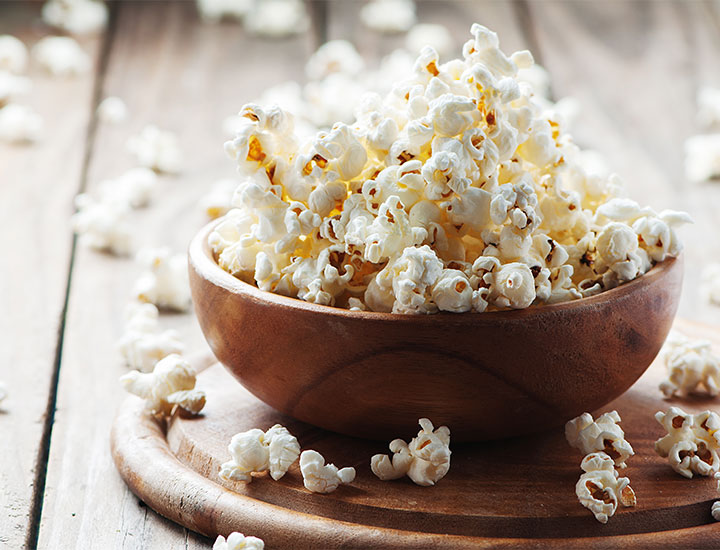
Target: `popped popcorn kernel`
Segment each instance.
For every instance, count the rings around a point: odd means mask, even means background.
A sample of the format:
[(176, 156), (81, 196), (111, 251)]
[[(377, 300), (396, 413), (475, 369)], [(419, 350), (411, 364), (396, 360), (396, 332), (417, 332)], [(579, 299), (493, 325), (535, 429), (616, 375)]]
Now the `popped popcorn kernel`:
[(660, 383), (660, 389), (667, 398), (677, 394), (684, 396), (688, 394), (702, 389), (712, 396), (717, 396), (720, 392), (720, 358), (712, 352), (712, 344), (706, 340), (692, 340), (681, 334), (673, 331), (668, 337), (660, 353), (666, 365), (668, 377)]
[(246, 536), (238, 532), (232, 532), (226, 539), (222, 536), (218, 536), (213, 546), (213, 550), (264, 550), (264, 542), (262, 539), (252, 536)]
[(8, 105), (11, 101), (15, 100), (19, 97), (28, 94), (32, 87), (32, 83), (31, 80), (25, 77), (15, 75), (6, 70), (0, 69), (0, 108)]
[(692, 182), (700, 182), (720, 178), (720, 133), (712, 133), (693, 136), (685, 140), (685, 174), (687, 179)]
[(716, 521), (720, 521), (720, 501), (714, 501), (711, 507), (711, 514), (714, 520)]
[(28, 59), (28, 52), (27, 48), (23, 42), (12, 35), (4, 34), (0, 36), (0, 71), (6, 71), (17, 74), (22, 73), (26, 70)]
[(394, 33), (407, 31), (416, 23), (416, 8), (413, 0), (372, 0), (363, 6), (360, 13), (361, 22), (369, 28), (384, 33)]
[(75, 40), (69, 37), (57, 36), (49, 36), (41, 39), (32, 49), (32, 54), (34, 58), (46, 72), (53, 76), (63, 77), (83, 75), (90, 70), (91, 62), (89, 57)]
[(245, 15), (244, 20), (245, 28), (250, 32), (258, 35), (272, 37), (285, 37), (306, 32), (310, 26), (310, 20), (304, 3), (300, 0), (256, 0), (251, 8)]
[(585, 455), (601, 451), (612, 458), (614, 465), (624, 469), (626, 465), (625, 461), (634, 454), (632, 447), (626, 440), (624, 432), (619, 425), (621, 419), (616, 410), (602, 415), (594, 421), (590, 413), (584, 413), (580, 416), (566, 423), (565, 428), (566, 439), (571, 446), (578, 449)]
[(449, 472), (451, 452), (449, 448), (450, 432), (446, 425), (435, 429), (429, 419), (423, 418), (418, 421), (421, 429), (417, 437), (413, 438), (409, 444), (400, 439), (393, 440), (389, 446), (392, 456), (378, 454), (373, 456), (371, 460), (371, 471), (382, 480), (389, 480), (398, 479), (406, 475), (416, 484), (422, 486), (433, 486)]
[(129, 217), (130, 206), (124, 199), (113, 196), (109, 196), (98, 201), (86, 194), (79, 194), (74, 201), (77, 211), (72, 217), (71, 222), (74, 230), (79, 236), (80, 243), (94, 249), (121, 256), (129, 255), (133, 246), (133, 240)]
[(151, 200), (153, 190), (157, 182), (157, 175), (152, 170), (145, 168), (133, 168), (113, 179), (105, 180), (101, 181), (98, 186), (101, 199), (107, 201), (115, 201), (126, 204), (132, 208), (139, 208), (147, 206)]
[(97, 0), (49, 0), (42, 6), (42, 19), (47, 24), (74, 34), (89, 34), (98, 32), (106, 26), (108, 18), (108, 9), (104, 2)]
[(172, 174), (180, 172), (182, 162), (182, 154), (180, 150), (177, 136), (171, 132), (161, 130), (153, 125), (146, 125), (139, 134), (127, 140), (127, 150), (134, 155), (141, 166), (160, 172)]
[(581, 504), (590, 510), (598, 521), (604, 524), (613, 516), (619, 504), (628, 507), (636, 506), (635, 493), (629, 485), (629, 479), (625, 477), (620, 477), (614, 467), (614, 460), (604, 452), (596, 452), (586, 456), (581, 463), (581, 467), (584, 471), (576, 485), (576, 494)]
[(127, 309), (126, 317), (125, 332), (118, 343), (118, 347), (128, 367), (144, 372), (151, 372), (158, 361), (171, 354), (182, 354), (185, 347), (174, 330), (160, 331), (158, 318), (159, 314), (157, 307), (149, 303), (132, 303)]
[(128, 117), (128, 109), (125, 103), (121, 98), (114, 96), (109, 96), (101, 101), (97, 109), (97, 114), (101, 121), (112, 124), (117, 124), (125, 121)]
[(9, 143), (20, 144), (25, 144), (34, 142), (40, 140), (44, 127), (44, 123), (42, 117), (30, 108), (26, 106), (14, 104), (10, 104), (0, 108), (0, 141)]
[(184, 254), (172, 254), (169, 248), (163, 247), (154, 249), (147, 248), (140, 251), (137, 258), (139, 263), (147, 269), (136, 282), (133, 292), (137, 300), (153, 304), (160, 308), (165, 308), (182, 312), (188, 310), (191, 305), (191, 300), (187, 269), (187, 261)]
[(334, 491), (342, 484), (350, 484), (355, 478), (356, 473), (354, 468), (350, 467), (339, 469), (333, 464), (325, 464), (325, 460), (321, 454), (313, 450), (306, 450), (301, 453), (300, 458), (300, 467), (305, 488), (310, 491), (316, 493), (329, 493)]
[(720, 468), (720, 460), (717, 453), (720, 448), (720, 417), (714, 411), (707, 411), (693, 415), (686, 413), (678, 407), (670, 407), (667, 412), (658, 411), (654, 417), (669, 433), (655, 442), (655, 450), (662, 458), (667, 458), (670, 465), (675, 471), (687, 478), (692, 478), (694, 474), (708, 476), (716, 474)]
[(195, 389), (196, 379), (196, 373), (180, 355), (173, 354), (164, 358), (157, 363), (152, 372), (144, 373), (133, 371), (120, 377), (120, 382), (125, 390), (145, 400), (147, 410), (154, 414), (167, 416), (171, 415), (176, 406), (181, 408), (192, 414), (198, 414), (205, 405), (206, 399), (204, 392)]

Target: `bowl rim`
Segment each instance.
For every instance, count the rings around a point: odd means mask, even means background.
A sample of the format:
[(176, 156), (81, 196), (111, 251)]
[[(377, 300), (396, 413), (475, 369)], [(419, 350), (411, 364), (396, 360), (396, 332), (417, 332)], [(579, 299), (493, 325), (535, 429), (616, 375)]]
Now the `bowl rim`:
[(537, 305), (522, 309), (514, 309), (493, 311), (456, 313), (443, 311), (433, 314), (407, 314), (366, 311), (352, 311), (348, 309), (311, 303), (300, 299), (262, 290), (237, 278), (220, 267), (215, 260), (208, 241), (209, 234), (225, 217), (221, 217), (206, 224), (192, 239), (188, 249), (188, 264), (190, 270), (195, 270), (199, 276), (216, 286), (220, 287), (234, 294), (241, 295), (255, 301), (314, 314), (328, 315), (348, 319), (369, 319), (377, 321), (400, 321), (423, 324), (432, 319), (439, 319), (445, 322), (470, 322), (475, 324), (479, 321), (515, 321), (525, 318), (558, 313), (569, 310), (583, 309), (624, 297), (650, 285), (665, 276), (682, 258), (682, 253), (675, 257), (669, 257), (653, 266), (644, 274), (628, 282), (595, 295), (574, 300), (550, 304)]

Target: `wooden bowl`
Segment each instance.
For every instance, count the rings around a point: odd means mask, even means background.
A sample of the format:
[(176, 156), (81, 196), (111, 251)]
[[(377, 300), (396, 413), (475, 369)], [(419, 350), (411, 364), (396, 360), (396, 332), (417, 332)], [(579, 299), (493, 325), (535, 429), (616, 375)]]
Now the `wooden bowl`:
[(428, 417), (437, 425), (449, 425), (454, 441), (478, 441), (526, 434), (558, 426), (583, 412), (596, 410), (625, 392), (649, 366), (664, 342), (677, 309), (682, 279), (682, 260), (670, 259), (658, 264), (642, 277), (596, 296), (565, 303), (532, 307), (524, 310), (461, 314), (407, 315), (352, 311), (317, 305), (260, 290), (233, 277), (218, 266), (206, 241), (215, 223), (207, 225), (192, 241), (189, 251), (190, 280), (196, 314), (209, 345), (218, 359), (248, 390), (275, 409), (315, 426), (354, 436), (387, 440), (416, 434), (418, 417)]

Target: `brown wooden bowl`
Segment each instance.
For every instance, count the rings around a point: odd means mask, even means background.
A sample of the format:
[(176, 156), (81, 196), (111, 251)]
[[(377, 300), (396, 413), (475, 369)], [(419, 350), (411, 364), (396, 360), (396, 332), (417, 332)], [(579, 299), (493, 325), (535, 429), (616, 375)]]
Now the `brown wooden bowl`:
[(420, 416), (450, 427), (454, 441), (478, 441), (526, 434), (557, 426), (582, 413), (600, 408), (627, 390), (652, 362), (669, 332), (678, 304), (683, 272), (681, 259), (670, 259), (658, 264), (642, 277), (598, 295), (566, 303), (537, 306), (523, 310), (460, 314), (408, 315), (352, 311), (310, 303), (263, 291), (230, 275), (217, 265), (206, 239), (217, 221), (206, 226), (192, 241), (189, 251), (190, 281), (196, 314), (208, 343), (219, 361), (253, 394), (276, 409), (295, 418), (326, 429), (354, 436), (389, 440), (415, 434)]

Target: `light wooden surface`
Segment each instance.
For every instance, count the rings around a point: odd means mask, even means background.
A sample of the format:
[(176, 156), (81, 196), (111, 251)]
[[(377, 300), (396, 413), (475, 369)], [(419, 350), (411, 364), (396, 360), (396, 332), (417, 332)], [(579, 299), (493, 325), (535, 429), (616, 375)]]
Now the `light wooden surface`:
[[(36, 67), (31, 69), (35, 87), (28, 101), (46, 118), (44, 141), (32, 147), (0, 146), (0, 289), (0, 375), (11, 391), (0, 412), (0, 548), (195, 548), (208, 548), (209, 541), (161, 518), (138, 503), (117, 475), (109, 456), (109, 423), (124, 397), (115, 380), (125, 371), (113, 347), (122, 330), (124, 304), (139, 268), (133, 263), (73, 247), (69, 224), (74, 194), (135, 165), (123, 147), (127, 137), (149, 122), (179, 133), (185, 164), (181, 175), (162, 178), (153, 207), (134, 213), (138, 238), (148, 244), (168, 244), (180, 251), (205, 220), (195, 204), (214, 179), (234, 173), (222, 150), (221, 120), (270, 85), (302, 76), (303, 65), (320, 36), (351, 36), (371, 66), (401, 42), (403, 37), (383, 38), (358, 26), (358, 2), (312, 2), (316, 32), (277, 42), (249, 38), (236, 24), (204, 25), (197, 21), (192, 3), (115, 2), (109, 31), (81, 43), (98, 61), (89, 76), (69, 80), (41, 77)], [(683, 140), (696, 131), (694, 94), (701, 84), (720, 86), (720, 7), (717, 2), (553, 1), (420, 1), (420, 20), (445, 22), (462, 43), (473, 20), (497, 29), (506, 50), (529, 46), (553, 74), (555, 96), (574, 95), (584, 106), (574, 132), (582, 144), (600, 150), (629, 184), (631, 195), (653, 206), (686, 209), (697, 223), (681, 232), (687, 245), (685, 290), (680, 308), (681, 316), (720, 324), (720, 310), (703, 302), (698, 286), (701, 267), (720, 257), (717, 221), (720, 208), (720, 184), (689, 184), (682, 179)], [(0, 1), (0, 33), (12, 32), (31, 44), (48, 33), (38, 20), (40, 3)], [(128, 103), (132, 118), (117, 127), (94, 126), (94, 112), (99, 97), (118, 94)], [(162, 317), (163, 326), (179, 328), (193, 351), (206, 349), (191, 314)]]
[[(688, 413), (698, 413), (713, 405), (712, 398), (664, 399), (656, 388), (666, 374), (662, 360), (657, 360), (628, 392), (604, 408), (619, 411), (626, 437), (636, 451), (619, 474), (629, 477), (638, 501), (634, 508), (621, 508), (607, 524), (599, 524), (588, 510), (579, 505), (573, 489), (580, 474), (580, 453), (567, 445), (562, 429), (524, 438), (481, 444), (452, 444), (451, 471), (433, 488), (415, 486), (406, 478), (385, 483), (370, 472), (369, 461), (374, 454), (388, 452), (387, 442), (363, 440), (330, 433), (283, 415), (234, 385), (232, 376), (217, 363), (200, 373), (197, 384), (208, 394), (208, 404), (199, 417), (176, 415), (167, 426), (143, 411), (143, 401), (131, 396), (113, 426), (112, 447), (117, 466), (128, 485), (154, 509), (172, 519), (207, 535), (227, 534), (241, 524), (254, 533), (264, 533), (268, 547), (289, 550), (310, 548), (377, 549), (406, 548), (546, 548), (603, 548), (610, 536), (622, 547), (676, 548), (678, 533), (682, 533), (685, 546), (696, 550), (717, 548), (720, 543), (720, 525), (712, 518), (709, 508), (718, 495), (713, 478), (684, 479), (654, 452), (654, 442), (666, 432), (653, 418), (654, 413), (671, 405), (681, 406)], [(302, 449), (313, 448), (339, 467), (353, 466), (358, 474), (352, 483), (324, 496), (306, 491), (297, 462), (278, 483), (262, 473), (249, 484), (221, 480), (218, 474), (221, 464), (230, 459), (227, 446), (234, 433), (257, 427), (266, 429), (277, 423), (284, 425), (298, 438)], [(704, 333), (720, 350), (720, 329), (677, 320), (676, 329)]]

